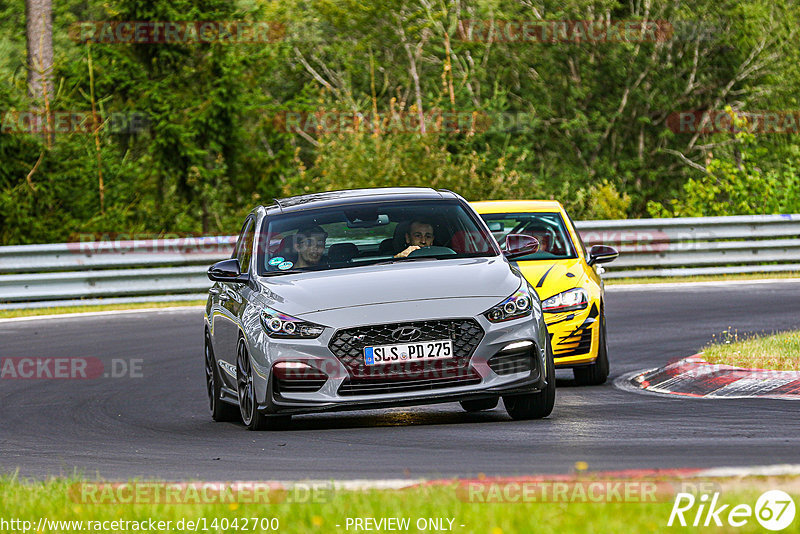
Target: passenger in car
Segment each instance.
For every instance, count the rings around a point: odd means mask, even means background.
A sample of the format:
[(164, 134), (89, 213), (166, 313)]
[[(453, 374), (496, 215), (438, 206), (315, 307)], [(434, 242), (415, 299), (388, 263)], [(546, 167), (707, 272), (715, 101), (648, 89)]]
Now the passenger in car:
[(394, 256), (396, 258), (406, 258), (410, 253), (423, 247), (427, 247), (433, 245), (434, 235), (433, 225), (426, 221), (420, 220), (413, 220), (409, 226), (409, 230), (406, 234), (406, 248)]
[(325, 244), (327, 237), (327, 233), (320, 227), (315, 225), (301, 228), (295, 235), (295, 247), (298, 257), (297, 261), (294, 265), (295, 268), (305, 268), (315, 266), (319, 264), (325, 250)]

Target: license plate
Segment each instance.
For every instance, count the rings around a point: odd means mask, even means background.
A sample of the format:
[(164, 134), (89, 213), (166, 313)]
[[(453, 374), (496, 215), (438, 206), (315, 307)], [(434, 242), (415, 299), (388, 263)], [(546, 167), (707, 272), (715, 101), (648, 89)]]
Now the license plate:
[(364, 348), (365, 362), (366, 365), (372, 365), (401, 362), (434, 360), (441, 359), (450, 359), (454, 357), (451, 340), (442, 340), (438, 341), (428, 341), (404, 344), (384, 345)]

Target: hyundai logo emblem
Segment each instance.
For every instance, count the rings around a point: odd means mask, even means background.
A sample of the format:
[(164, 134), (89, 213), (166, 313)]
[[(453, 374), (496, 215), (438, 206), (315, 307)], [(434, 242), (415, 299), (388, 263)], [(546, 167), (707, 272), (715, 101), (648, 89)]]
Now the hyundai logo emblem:
[(422, 336), (422, 332), (419, 328), (413, 327), (401, 327), (396, 329), (391, 332), (391, 336), (394, 340), (402, 342), (412, 342), (418, 340)]

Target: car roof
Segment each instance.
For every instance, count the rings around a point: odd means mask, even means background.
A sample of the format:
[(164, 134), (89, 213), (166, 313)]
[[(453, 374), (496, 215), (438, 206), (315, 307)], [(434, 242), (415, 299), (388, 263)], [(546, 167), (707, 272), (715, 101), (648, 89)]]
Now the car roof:
[(390, 188), (381, 188), (359, 189), (323, 192), (277, 199), (272, 205), (265, 207), (268, 214), (293, 212), (303, 210), (362, 203), (366, 201), (379, 201), (383, 202), (399, 200), (403, 201), (418, 200), (449, 199), (460, 198), (456, 194), (446, 190), (436, 190), (431, 188), (417, 187), (394, 187)]
[(561, 212), (563, 208), (559, 201), (552, 200), (495, 200), (489, 201), (470, 202), (470, 205), (479, 213), (514, 213), (537, 212)]

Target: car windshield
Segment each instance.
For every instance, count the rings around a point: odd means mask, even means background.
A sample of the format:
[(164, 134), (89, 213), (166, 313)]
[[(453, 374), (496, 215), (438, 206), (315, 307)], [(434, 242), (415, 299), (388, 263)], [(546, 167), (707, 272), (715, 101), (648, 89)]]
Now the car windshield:
[(266, 276), (297, 272), (299, 270), (327, 270), (372, 264), (485, 256), (495, 256), (500, 252), (491, 237), (473, 216), (458, 201), (437, 200), (433, 201), (410, 201), (378, 202), (308, 210), (296, 213), (269, 215), (262, 226), (259, 242), (259, 275)]
[(539, 249), (534, 253), (518, 258), (514, 261), (562, 259), (576, 258), (575, 248), (560, 213), (538, 212), (536, 213), (516, 213), (480, 214), (486, 222), (493, 236), (503, 249), (506, 235), (511, 234), (520, 234), (534, 236), (539, 242)]

